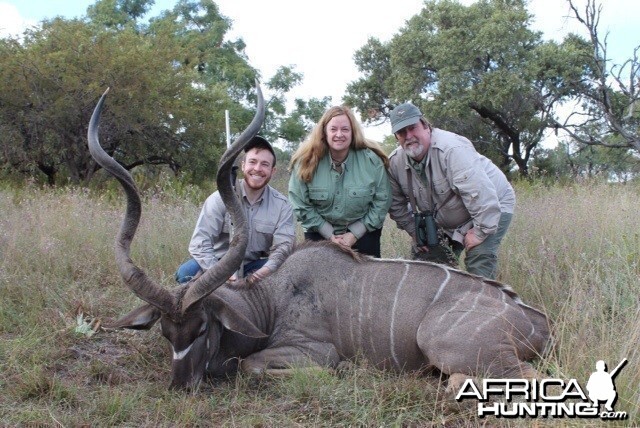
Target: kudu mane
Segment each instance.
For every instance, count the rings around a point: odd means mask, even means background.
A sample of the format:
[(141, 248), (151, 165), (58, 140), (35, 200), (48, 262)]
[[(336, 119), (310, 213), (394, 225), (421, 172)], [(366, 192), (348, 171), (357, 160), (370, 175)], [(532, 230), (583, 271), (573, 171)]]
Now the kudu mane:
[(300, 251), (307, 249), (319, 248), (328, 248), (342, 253), (347, 255), (352, 258), (355, 262), (360, 263), (369, 260), (373, 260), (373, 258), (367, 255), (362, 254), (355, 250), (349, 247), (339, 245), (331, 241), (326, 240), (320, 241), (313, 241), (307, 240), (296, 245), (291, 254)]
[[(339, 252), (348, 255), (357, 263), (371, 262), (374, 263), (383, 263), (387, 262), (396, 263), (399, 259), (379, 259), (366, 255), (362, 254), (351, 248), (339, 245), (330, 241), (307, 241), (297, 244), (289, 256), (290, 256), (300, 251), (318, 249), (326, 249), (330, 251)], [(416, 264), (434, 265), (456, 274), (473, 278), (481, 278), (484, 284), (494, 287), (505, 294), (520, 306), (544, 315), (542, 312), (524, 303), (519, 296), (510, 285), (494, 280), (485, 278), (450, 266), (427, 261), (413, 260), (402, 260), (403, 263)]]
[[(514, 302), (523, 307), (534, 311), (544, 315), (542, 312), (524, 303), (519, 296), (510, 285), (501, 282), (476, 275), (460, 269), (455, 268), (450, 266), (427, 261), (415, 260), (408, 261), (407, 259), (402, 261), (406, 263), (435, 265), (454, 273), (472, 278), (480, 278), (484, 284), (494, 287), (505, 294), (513, 300)], [(386, 262), (394, 262), (398, 259), (377, 259), (371, 258), (372, 261), (383, 263)]]

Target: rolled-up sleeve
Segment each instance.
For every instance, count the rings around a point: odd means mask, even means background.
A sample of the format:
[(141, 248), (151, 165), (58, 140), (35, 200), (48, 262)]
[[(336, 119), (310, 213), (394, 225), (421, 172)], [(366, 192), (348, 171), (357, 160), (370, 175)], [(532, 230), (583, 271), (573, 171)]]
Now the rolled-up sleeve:
[(295, 242), (295, 226), (293, 210), (291, 206), (288, 202), (283, 202), (281, 209), (279, 211), (278, 219), (273, 237), (272, 245), (269, 251), (269, 256), (265, 266), (269, 268), (272, 272), (279, 268), (292, 250)]

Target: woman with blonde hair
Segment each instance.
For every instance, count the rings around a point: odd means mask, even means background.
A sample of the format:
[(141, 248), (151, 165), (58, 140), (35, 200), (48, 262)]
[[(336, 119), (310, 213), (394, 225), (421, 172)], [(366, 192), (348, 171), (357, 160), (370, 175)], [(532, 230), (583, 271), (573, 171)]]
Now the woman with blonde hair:
[(364, 254), (380, 257), (380, 242), (382, 225), (391, 203), (391, 188), (387, 173), (388, 159), (377, 143), (365, 138), (362, 128), (349, 108), (345, 106), (335, 106), (328, 109), (292, 157), (290, 168), (292, 172), (289, 184), (289, 198), (297, 218), (304, 230), (306, 240), (330, 240), (338, 244), (353, 248)]

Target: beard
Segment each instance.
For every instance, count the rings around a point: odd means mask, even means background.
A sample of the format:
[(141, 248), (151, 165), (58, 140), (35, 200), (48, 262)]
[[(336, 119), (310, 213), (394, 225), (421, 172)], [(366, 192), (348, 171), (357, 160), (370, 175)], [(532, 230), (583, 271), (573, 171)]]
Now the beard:
[(269, 182), (271, 177), (268, 175), (263, 176), (259, 175), (255, 176), (251, 176), (247, 173), (244, 177), (245, 185), (250, 188), (254, 190), (259, 190), (265, 187)]
[(417, 141), (410, 141), (412, 142), (407, 142), (407, 143), (404, 148), (405, 153), (409, 156), (413, 158), (417, 158), (421, 156), (424, 152), (425, 151), (425, 147)]

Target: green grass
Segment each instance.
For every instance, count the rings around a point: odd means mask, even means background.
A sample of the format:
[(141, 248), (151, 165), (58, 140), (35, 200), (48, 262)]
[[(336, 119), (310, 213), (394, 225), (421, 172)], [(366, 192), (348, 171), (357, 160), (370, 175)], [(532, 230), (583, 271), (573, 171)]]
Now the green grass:
[[(91, 337), (74, 332), (80, 310), (87, 322), (113, 319), (140, 303), (123, 285), (114, 264), (113, 241), (122, 216), (123, 202), (117, 188), (109, 187), (105, 191), (72, 189), (43, 190), (29, 186), (19, 189), (0, 189), (0, 402), (0, 420), (3, 426), (446, 426), (531, 426), (531, 421), (476, 418), (474, 405), (468, 401), (458, 403), (443, 394), (445, 384), (436, 377), (380, 372), (362, 362), (337, 371), (299, 372), (285, 378), (239, 376), (233, 380), (203, 385), (197, 393), (188, 394), (167, 390), (170, 374), (168, 345), (161, 337), (157, 325), (151, 332), (99, 331)], [(640, 186), (593, 183), (549, 187), (534, 183), (517, 183), (518, 203), (514, 220), (501, 249), (499, 279), (512, 285), (525, 302), (544, 309), (553, 321), (554, 345), (548, 356), (536, 364), (551, 377), (576, 378), (584, 385), (599, 358), (613, 367), (624, 357), (630, 361), (615, 380), (619, 397), (615, 408), (629, 413), (628, 421), (606, 423), (610, 426), (640, 425), (640, 365), (638, 351), (640, 334), (640, 229), (636, 220), (640, 207)], [(166, 182), (145, 191), (143, 221), (133, 246), (133, 259), (162, 284), (172, 286), (174, 269), (187, 257), (186, 248), (205, 193), (184, 187), (177, 193)], [(383, 256), (393, 258), (409, 257), (408, 238), (388, 220), (383, 233)], [(539, 419), (535, 426), (600, 426), (602, 420)], [(276, 179), (276, 187), (286, 191), (286, 175)]]

